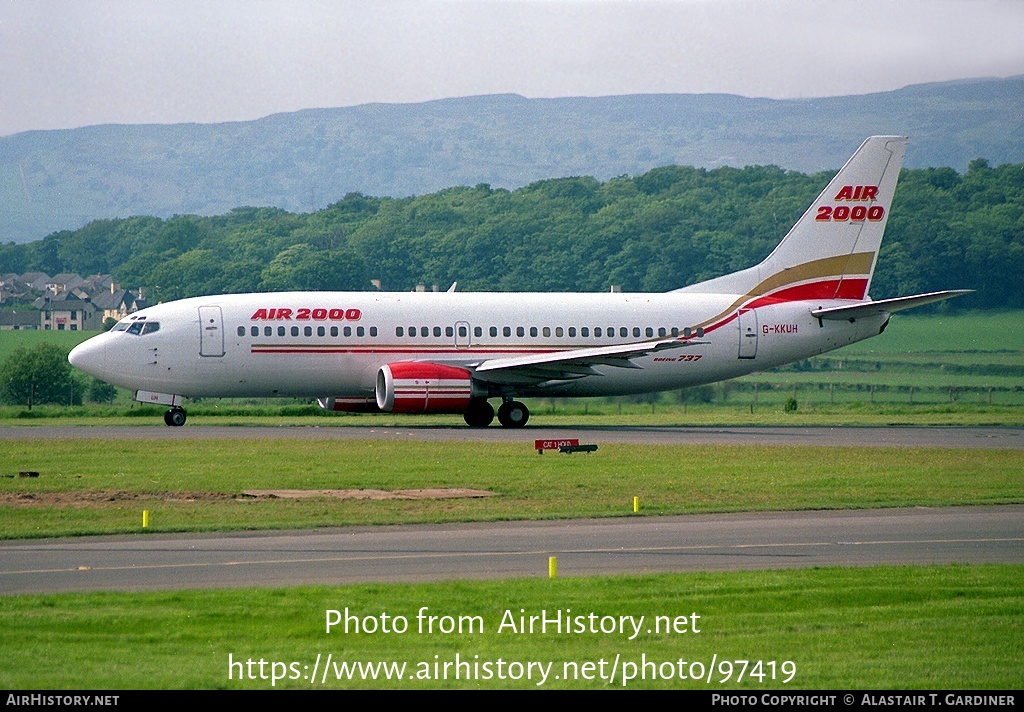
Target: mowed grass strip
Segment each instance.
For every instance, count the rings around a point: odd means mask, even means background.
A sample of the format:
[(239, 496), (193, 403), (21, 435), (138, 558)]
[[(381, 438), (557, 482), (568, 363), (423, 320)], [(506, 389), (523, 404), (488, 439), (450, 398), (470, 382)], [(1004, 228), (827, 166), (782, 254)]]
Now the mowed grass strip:
[[(1, 653), (0, 686), (8, 689), (269, 688), (537, 688), (538, 676), (510, 679), (511, 662), (551, 664), (544, 687), (598, 689), (623, 686), (622, 673), (634, 666), (626, 687), (724, 689), (1020, 689), (1024, 682), (1020, 661), (1024, 648), (1024, 565), (831, 568), (827, 569), (415, 584), (126, 594), (106, 593), (0, 597)], [(640, 633), (590, 633), (563, 633), (518, 630), (519, 616), (556, 615), (558, 611), (575, 616), (645, 616)], [(345, 633), (342, 625), (325, 633), (326, 609), (346, 610), (360, 619), (405, 618), (409, 626), (405, 633)], [(337, 674), (340, 663), (404, 663), (403, 678), (388, 680), (378, 667), (377, 680)], [(443, 680), (434, 676), (457, 657), (470, 663), (491, 663), (491, 679), (454, 679), (454, 666)], [(720, 661), (763, 661), (760, 672), (769, 673), (768, 661), (775, 661), (776, 677), (736, 679)], [(655, 616), (687, 617), (687, 632), (652, 632)], [(593, 679), (565, 679), (566, 663), (589, 663)], [(425, 607), (425, 616), (437, 616), (433, 632), (420, 632), (416, 614)], [(264, 660), (265, 667), (235, 667), (229, 680), (229, 654), (233, 661)], [(795, 676), (784, 684), (783, 661), (795, 662)], [(509, 610), (518, 628), (498, 631)], [(451, 616), (453, 632), (440, 632), (443, 616)], [(620, 659), (615, 682), (607, 681), (616, 655)], [(308, 680), (319, 654), (321, 658), (316, 683)], [(333, 660), (325, 681), (321, 678), (328, 654)], [(497, 660), (504, 660), (505, 679), (498, 678)], [(699, 674), (702, 666), (704, 682), (679, 677)], [(711, 660), (717, 660), (709, 685), (706, 681)], [(285, 676), (272, 685), (271, 672)]]
[[(0, 536), (11, 538), (130, 532), (140, 531), (142, 509), (151, 510), (151, 531), (196, 531), (317, 527), (341, 525), (623, 516), (632, 515), (632, 497), (640, 497), (641, 514), (1024, 503), (1024, 452), (992, 450), (630, 445), (603, 445), (592, 455), (535, 454), (530, 443), (500, 443), (268, 440), (190, 440), (184, 443), (136, 440), (0, 441), (0, 475), (29, 470), (41, 472), (38, 478), (0, 477)], [(341, 500), (312, 497), (300, 500), (242, 498), (250, 489), (361, 489), (470, 488), (494, 492), (490, 498), (405, 501)]]

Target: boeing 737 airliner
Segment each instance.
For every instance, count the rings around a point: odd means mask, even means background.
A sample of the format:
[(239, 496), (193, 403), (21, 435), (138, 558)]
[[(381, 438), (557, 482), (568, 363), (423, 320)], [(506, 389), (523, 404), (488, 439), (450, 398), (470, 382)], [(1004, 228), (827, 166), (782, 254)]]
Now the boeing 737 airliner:
[(530, 414), (519, 398), (620, 395), (676, 389), (728, 379), (817, 355), (882, 333), (892, 312), (961, 295), (964, 289), (874, 301), (867, 297), (906, 145), (906, 137), (876, 136), (866, 140), (764, 262), (747, 269), (667, 293), (641, 294), (304, 292), (227, 295), (185, 299), (144, 309), (121, 320), (113, 329), (76, 347), (68, 357), (74, 366), (105, 381), (134, 391), (138, 401), (168, 405), (166, 424), (184, 425), (183, 397), (316, 397), (323, 408), (334, 411), (462, 414), (471, 427), (489, 426), (496, 412), (487, 399), (501, 399), (496, 416), (504, 427), (523, 427)]

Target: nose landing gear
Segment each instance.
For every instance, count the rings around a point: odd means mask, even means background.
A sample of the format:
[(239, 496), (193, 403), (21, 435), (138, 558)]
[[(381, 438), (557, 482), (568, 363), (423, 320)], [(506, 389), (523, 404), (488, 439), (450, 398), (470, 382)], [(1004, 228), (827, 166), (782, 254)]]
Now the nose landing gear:
[(187, 415), (185, 410), (179, 407), (174, 407), (165, 412), (164, 417), (164, 421), (167, 426), (178, 427), (185, 425)]

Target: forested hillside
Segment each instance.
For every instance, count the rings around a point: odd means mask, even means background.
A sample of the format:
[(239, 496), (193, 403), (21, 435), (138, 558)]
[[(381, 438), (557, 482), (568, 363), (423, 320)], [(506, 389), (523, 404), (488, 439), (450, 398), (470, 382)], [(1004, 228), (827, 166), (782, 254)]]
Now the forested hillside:
[[(276, 208), (239, 208), (220, 216), (137, 217), (96, 221), (79, 230), (59, 232), (33, 243), (0, 245), (0, 273), (44, 272), (111, 273), (126, 287), (146, 286), (153, 301), (214, 293), (300, 289), (372, 290), (370, 279), (380, 280), (384, 289), (409, 290), (419, 283), (444, 289), (457, 280), (461, 291), (604, 291), (617, 284), (625, 291), (665, 291), (752, 265), (768, 254), (832, 175), (807, 175), (771, 167), (701, 169), (674, 166), (602, 182), (590, 177), (545, 180), (510, 192), (485, 185), (451, 188), (424, 196), (396, 199), (353, 194), (313, 214), (292, 214)], [(1024, 299), (1024, 164), (993, 166), (976, 159), (963, 176), (949, 168), (903, 169), (872, 291), (873, 298), (950, 288), (974, 288), (979, 293), (958, 301), (957, 308), (1021, 307)]]

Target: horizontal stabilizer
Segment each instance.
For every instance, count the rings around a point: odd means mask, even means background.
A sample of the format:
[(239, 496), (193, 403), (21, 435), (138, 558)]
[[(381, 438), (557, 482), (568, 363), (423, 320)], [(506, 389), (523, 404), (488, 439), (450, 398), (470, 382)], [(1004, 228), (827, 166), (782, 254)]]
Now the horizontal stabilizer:
[(975, 290), (948, 290), (915, 295), (874, 301), (870, 300), (841, 306), (817, 309), (810, 313), (818, 319), (845, 320), (870, 317), (885, 313), (891, 313), (968, 294)]

